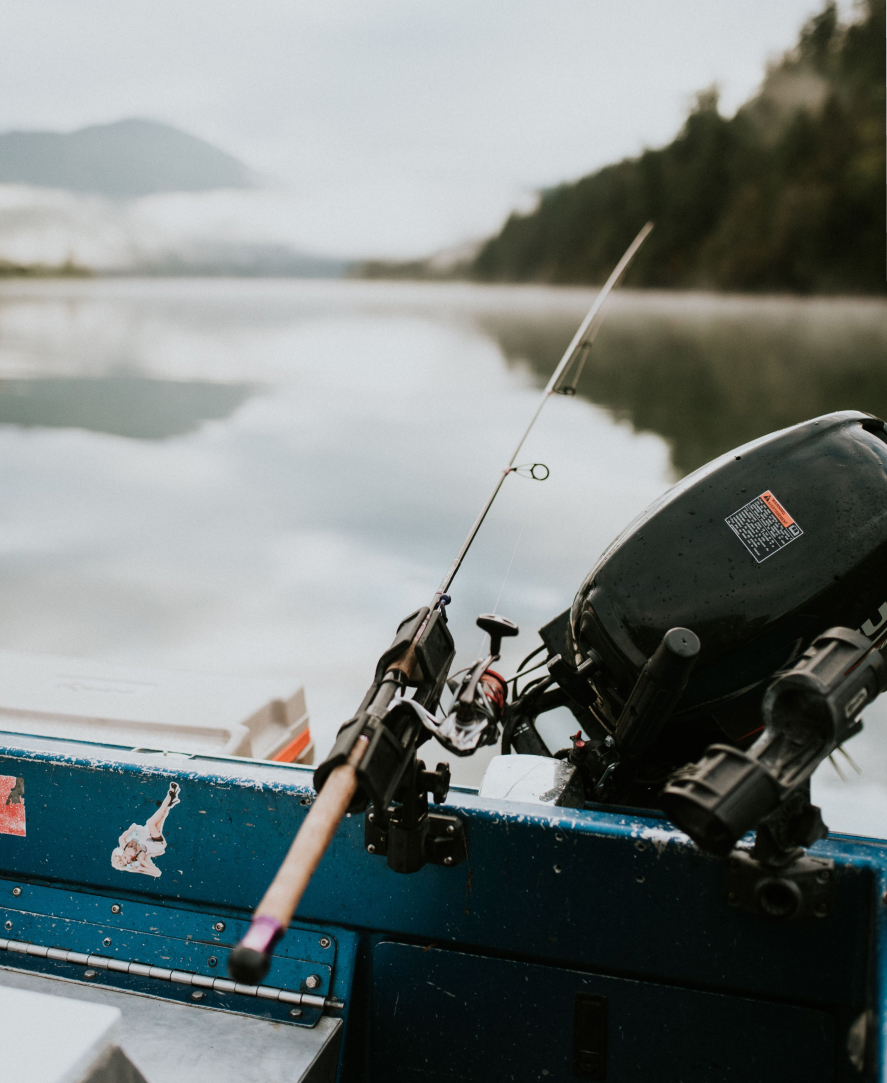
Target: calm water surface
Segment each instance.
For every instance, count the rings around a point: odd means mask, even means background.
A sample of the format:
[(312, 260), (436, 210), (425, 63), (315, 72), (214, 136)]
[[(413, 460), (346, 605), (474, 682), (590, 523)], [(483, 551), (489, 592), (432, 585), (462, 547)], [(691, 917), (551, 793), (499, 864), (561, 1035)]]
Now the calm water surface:
[[(244, 280), (100, 281), (0, 283), (0, 648), (89, 656), (117, 662), (249, 675), (294, 674), (305, 682), (320, 755), (357, 704), (399, 620), (430, 597), (536, 404), (539, 391), (594, 295), (588, 291), (526, 287)], [(551, 467), (544, 485), (511, 477), (456, 582), (450, 619), (464, 665), (482, 646), (474, 616), (495, 608), (519, 622), (523, 632), (506, 657), (505, 671), (539, 643), (535, 629), (566, 607), (599, 553), (627, 522), (681, 475), (746, 439), (833, 409), (856, 408), (887, 416), (887, 306), (877, 301), (758, 299), (625, 292), (615, 297), (576, 397), (551, 400), (525, 449), (525, 458)], [(865, 771), (844, 784), (827, 763), (818, 772), (814, 788), (832, 828), (887, 836), (887, 702), (870, 710), (865, 732), (847, 747)], [(571, 729), (571, 719), (551, 716), (541, 726), (555, 745)], [(456, 764), (458, 780), (477, 781), (487, 755)]]

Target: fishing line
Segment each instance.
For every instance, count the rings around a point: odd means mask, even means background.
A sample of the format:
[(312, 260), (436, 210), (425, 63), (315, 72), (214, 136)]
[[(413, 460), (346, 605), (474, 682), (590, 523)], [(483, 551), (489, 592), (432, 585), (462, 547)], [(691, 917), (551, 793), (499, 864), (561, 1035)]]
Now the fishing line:
[(516, 553), (522, 537), (526, 524), (526, 518), (521, 526), (519, 534), (512, 553), (510, 561), (505, 573), (496, 601), (492, 610), (493, 614), (497, 613), (499, 602), (512, 567)]
[[(525, 516), (508, 565), (493, 608), (491, 613), (496, 614), (498, 610), (498, 606), (506, 583), (512, 567), (516, 553), (522, 537), (526, 524), (526, 518)], [(482, 635), (479, 643), (478, 652), (480, 652), (484, 643), (485, 635)]]

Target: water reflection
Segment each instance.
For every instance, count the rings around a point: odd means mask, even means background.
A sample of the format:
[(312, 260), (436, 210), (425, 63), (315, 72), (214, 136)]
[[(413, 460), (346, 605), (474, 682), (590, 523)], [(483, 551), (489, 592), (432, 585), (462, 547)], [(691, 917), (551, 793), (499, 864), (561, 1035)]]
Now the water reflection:
[[(625, 294), (613, 301), (576, 392), (630, 423), (636, 431), (655, 431), (669, 442), (675, 472), (682, 475), (747, 440), (818, 415), (841, 409), (859, 409), (887, 418), (887, 318), (880, 302), (722, 298)], [(496, 339), (510, 364), (529, 364), (542, 384), (547, 379), (576, 327), (572, 315), (505, 319), (488, 313), (478, 321)]]
[(121, 375), (106, 377), (15, 379), (0, 379), (0, 424), (24, 427), (73, 428), (146, 440), (161, 440), (194, 432), (203, 421), (227, 418), (249, 397), (253, 389), (248, 384), (221, 384), (191, 381), (174, 381)]

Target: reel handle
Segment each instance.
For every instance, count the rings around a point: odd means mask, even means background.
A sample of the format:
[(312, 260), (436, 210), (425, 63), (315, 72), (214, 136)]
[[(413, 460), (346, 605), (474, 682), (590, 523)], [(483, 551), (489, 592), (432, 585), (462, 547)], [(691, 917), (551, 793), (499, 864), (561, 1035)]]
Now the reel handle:
[(498, 614), (481, 614), (476, 621), (477, 626), (490, 635), (489, 655), (476, 661), (464, 683), (457, 700), (459, 718), (467, 721), (473, 714), (476, 693), (478, 685), (490, 665), (500, 657), (501, 640), (505, 637), (516, 636), (519, 632), (518, 624)]
[(491, 660), (495, 661), (499, 657), (502, 638), (519, 635), (519, 626), (507, 618), (497, 614), (481, 614), (476, 621), (477, 626), (490, 635), (490, 650)]

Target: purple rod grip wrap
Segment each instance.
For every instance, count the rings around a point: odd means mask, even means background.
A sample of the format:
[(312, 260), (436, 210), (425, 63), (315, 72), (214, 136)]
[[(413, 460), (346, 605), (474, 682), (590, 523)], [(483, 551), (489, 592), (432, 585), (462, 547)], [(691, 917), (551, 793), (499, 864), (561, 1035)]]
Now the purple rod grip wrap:
[(239, 946), (257, 951), (267, 955), (282, 936), (284, 931), (280, 923), (273, 916), (261, 915), (254, 918), (248, 931)]

